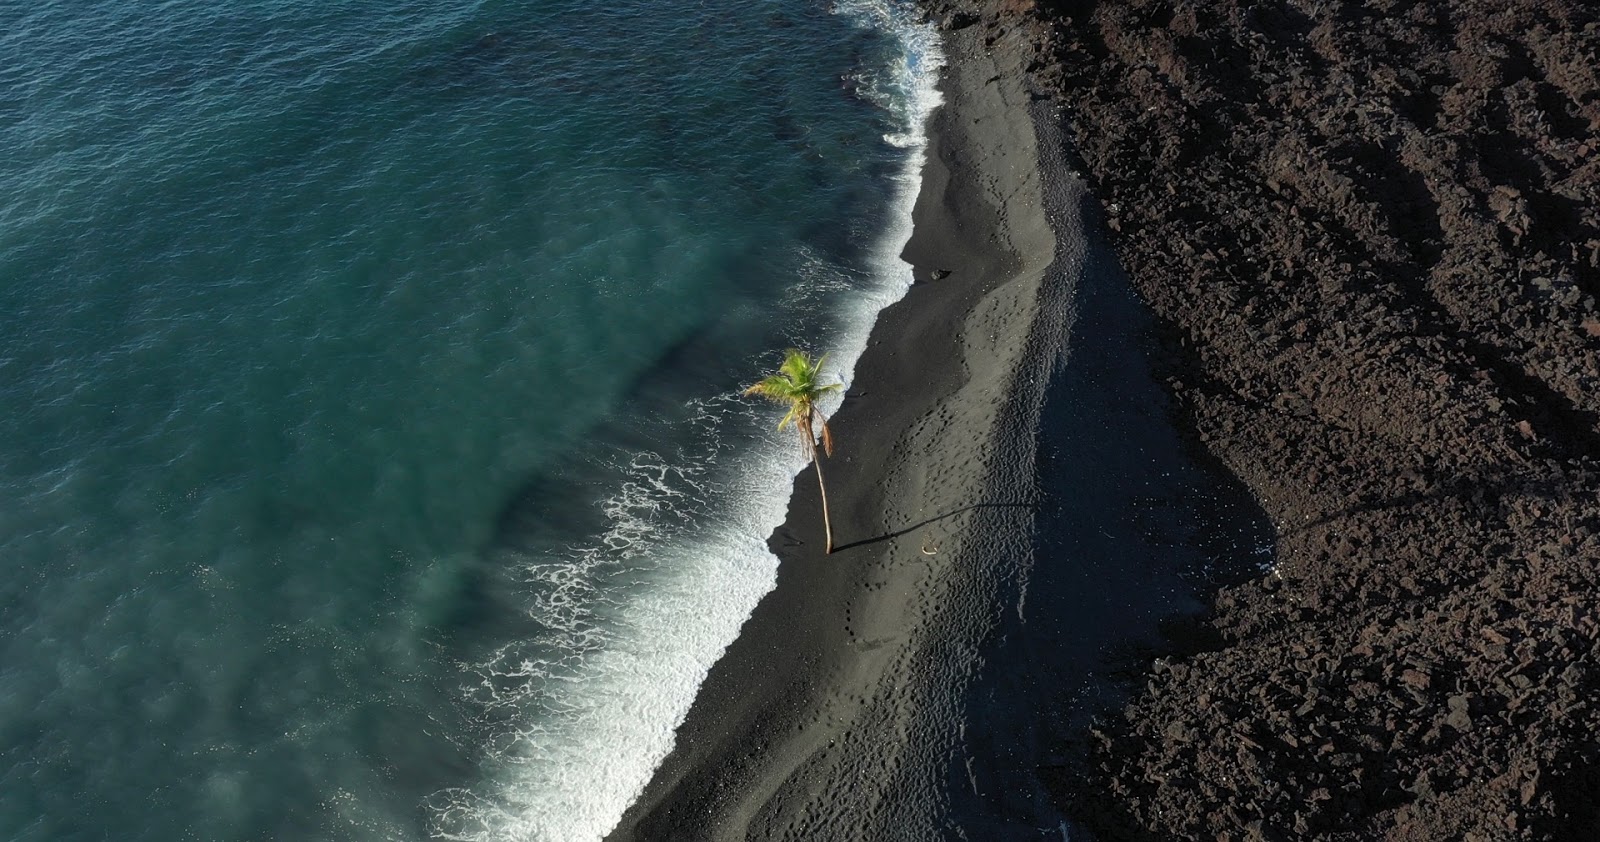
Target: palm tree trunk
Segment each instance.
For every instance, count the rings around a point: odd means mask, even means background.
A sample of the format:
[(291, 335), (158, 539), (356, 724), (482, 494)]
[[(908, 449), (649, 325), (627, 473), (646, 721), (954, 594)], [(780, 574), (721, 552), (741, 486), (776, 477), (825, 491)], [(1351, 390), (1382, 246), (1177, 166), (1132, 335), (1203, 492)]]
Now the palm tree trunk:
[(833, 547), (833, 543), (826, 491), (820, 464), (821, 458), (820, 454), (814, 454), (813, 463), (818, 477), (826, 535), (826, 554), (831, 554)]
[(804, 423), (797, 423), (797, 428), (801, 435), (805, 453), (811, 457), (818, 479), (823, 511), (826, 541), (825, 554), (831, 554), (833, 545), (828, 504), (823, 474), (820, 464), (823, 453), (818, 452), (812, 414), (804, 416)]

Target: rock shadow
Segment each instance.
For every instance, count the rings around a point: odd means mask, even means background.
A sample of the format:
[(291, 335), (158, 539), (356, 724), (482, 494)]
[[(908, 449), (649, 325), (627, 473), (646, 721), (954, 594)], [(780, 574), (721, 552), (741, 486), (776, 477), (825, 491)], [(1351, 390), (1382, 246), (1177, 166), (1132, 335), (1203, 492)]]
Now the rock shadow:
[(969, 839), (995, 839), (1064, 832), (1077, 841), (1088, 837), (1059, 808), (1087, 753), (1088, 730), (1097, 717), (1116, 709), (1157, 657), (1218, 648), (1222, 643), (1203, 620), (1215, 589), (1260, 573), (1271, 558), (1273, 529), (1268, 517), (1240, 482), (1207, 456), (1179, 421), (1171, 398), (1153, 372), (1160, 359), (1156, 325), (1099, 233), (1105, 225), (1091, 199), (1083, 208), (1090, 239), (1074, 297), (1075, 311), (1065, 358), (1048, 388), (1041, 423), (1036, 481), (1041, 500), (1036, 516), (1031, 569), (1002, 593), (997, 617), (966, 698), (965, 725), (949, 771), (950, 823)]

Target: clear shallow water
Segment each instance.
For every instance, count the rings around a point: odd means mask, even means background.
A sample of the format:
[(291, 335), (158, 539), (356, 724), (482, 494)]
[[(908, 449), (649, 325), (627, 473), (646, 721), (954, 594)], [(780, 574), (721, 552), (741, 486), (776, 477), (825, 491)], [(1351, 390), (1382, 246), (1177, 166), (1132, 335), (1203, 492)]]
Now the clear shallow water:
[(763, 537), (780, 518), (796, 460), (766, 412), (733, 396), (786, 342), (835, 348), (845, 376), (875, 311), (910, 280), (898, 262), (937, 53), (930, 34), (885, 0), (595, 4), (358, 2), (0, 3), (0, 402), (0, 837), (11, 839), (586, 839), (605, 832), (663, 754), (700, 678), (774, 575)]

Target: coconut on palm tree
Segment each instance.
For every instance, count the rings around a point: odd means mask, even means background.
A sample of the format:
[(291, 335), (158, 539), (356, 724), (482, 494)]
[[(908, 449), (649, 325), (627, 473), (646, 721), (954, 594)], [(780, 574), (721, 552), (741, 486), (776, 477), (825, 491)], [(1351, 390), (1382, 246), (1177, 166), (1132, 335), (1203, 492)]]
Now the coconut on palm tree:
[(827, 354), (813, 360), (809, 353), (796, 349), (788, 349), (778, 372), (747, 388), (743, 394), (759, 396), (788, 407), (788, 412), (777, 425), (780, 431), (793, 422), (800, 436), (804, 455), (811, 460), (817, 474), (821, 496), (826, 539), (826, 552), (831, 553), (833, 545), (826, 492), (817, 446), (816, 428), (820, 425), (823, 454), (832, 456), (832, 437), (826, 418), (815, 405), (822, 395), (842, 389), (842, 384), (819, 385), (820, 371)]

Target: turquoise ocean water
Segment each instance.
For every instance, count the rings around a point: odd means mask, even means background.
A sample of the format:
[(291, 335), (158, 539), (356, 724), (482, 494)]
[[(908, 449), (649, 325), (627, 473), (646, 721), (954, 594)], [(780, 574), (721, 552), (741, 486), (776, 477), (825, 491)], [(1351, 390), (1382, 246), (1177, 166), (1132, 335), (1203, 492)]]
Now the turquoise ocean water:
[(698, 2), (267, 0), (0, 1), (0, 598), (0, 838), (11, 840), (587, 840), (608, 831), (664, 753), (701, 677), (775, 576), (763, 539), (780, 519), (798, 458), (768, 412), (736, 393), (789, 342), (834, 350), (844, 378), (875, 312), (910, 282), (895, 256), (905, 237), (938, 50), (899, 0), (702, 0)]

